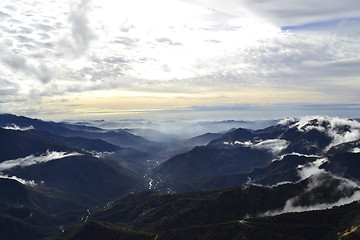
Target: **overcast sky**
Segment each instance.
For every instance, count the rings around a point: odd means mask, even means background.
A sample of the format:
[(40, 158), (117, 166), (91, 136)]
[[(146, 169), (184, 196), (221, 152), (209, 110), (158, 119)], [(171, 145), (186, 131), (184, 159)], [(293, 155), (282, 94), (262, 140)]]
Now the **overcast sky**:
[(0, 0), (0, 112), (4, 112), (56, 120), (75, 118), (111, 118), (168, 117), (232, 119), (264, 119), (317, 114), (336, 115), (344, 117), (360, 117), (360, 1), (356, 0), (204, 0), (132, 0), (126, 1), (104, 0), (42, 0)]

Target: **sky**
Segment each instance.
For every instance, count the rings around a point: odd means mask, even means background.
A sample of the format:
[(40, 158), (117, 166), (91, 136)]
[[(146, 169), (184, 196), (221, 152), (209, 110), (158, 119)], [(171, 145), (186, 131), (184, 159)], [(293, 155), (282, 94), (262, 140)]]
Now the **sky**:
[(323, 115), (346, 117), (360, 117), (360, 1), (356, 0), (206, 0), (133, 0), (129, 1), (93, 0), (0, 0), (0, 112), (53, 120), (74, 119), (160, 118), (235, 119), (241, 120), (282, 118), (286, 116)]

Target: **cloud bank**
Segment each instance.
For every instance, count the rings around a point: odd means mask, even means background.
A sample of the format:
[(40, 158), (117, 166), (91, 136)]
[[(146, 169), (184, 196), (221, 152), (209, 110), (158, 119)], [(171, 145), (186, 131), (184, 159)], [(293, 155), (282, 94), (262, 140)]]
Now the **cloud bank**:
[(20, 183), (25, 185), (30, 186), (32, 187), (37, 185), (34, 180), (27, 180), (20, 178), (19, 178), (15, 176), (10, 176), (5, 174), (1, 174), (0, 172), (0, 178), (7, 179), (15, 180), (16, 181)]
[(26, 131), (36, 129), (31, 125), (27, 127), (22, 127), (16, 125), (16, 124), (12, 124), (4, 127), (1, 128), (11, 130), (22, 131)]
[(267, 139), (269, 140), (260, 141), (256, 143), (254, 143), (250, 141), (243, 142), (239, 141), (231, 142), (222, 142), (226, 145), (238, 145), (246, 147), (250, 147), (254, 149), (270, 151), (274, 156), (279, 155), (279, 153), (285, 149), (286, 149), (289, 144), (289, 142), (283, 139)]
[[(341, 206), (356, 201), (360, 201), (360, 187), (358, 184), (351, 180), (333, 175), (323, 169), (318, 168), (327, 161), (326, 157), (315, 161), (304, 166), (298, 166), (298, 173), (302, 180), (308, 180), (307, 188), (296, 196), (287, 200), (283, 208), (281, 209), (269, 211), (259, 215), (264, 216), (272, 216), (292, 212), (299, 212), (329, 209), (336, 206)], [(329, 199), (324, 199), (323, 202), (308, 204), (301, 204), (301, 197), (308, 194), (312, 200), (320, 198), (316, 194), (318, 188), (320, 191), (331, 191), (330, 196), (342, 196), (341, 198), (337, 197), (336, 201)], [(332, 181), (336, 181), (336, 187), (330, 187)]]
[(303, 132), (308, 131), (315, 129), (321, 132), (325, 133), (333, 139), (331, 144), (325, 148), (328, 150), (332, 147), (336, 145), (357, 140), (360, 140), (360, 124), (358, 121), (341, 118), (337, 117), (317, 116), (307, 116), (302, 118), (291, 126), (296, 127), (298, 130)]
[(75, 152), (70, 153), (62, 152), (57, 152), (53, 151), (51, 152), (49, 151), (39, 156), (37, 156), (31, 155), (24, 158), (20, 158), (12, 160), (7, 160), (0, 163), (0, 171), (4, 171), (9, 170), (16, 167), (27, 167), (33, 165), (47, 162), (73, 156), (78, 156), (82, 155), (82, 154)]

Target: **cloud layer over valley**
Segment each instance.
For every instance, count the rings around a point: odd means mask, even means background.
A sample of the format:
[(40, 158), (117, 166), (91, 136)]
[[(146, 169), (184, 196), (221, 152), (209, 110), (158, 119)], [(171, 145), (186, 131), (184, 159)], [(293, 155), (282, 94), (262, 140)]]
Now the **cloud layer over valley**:
[(82, 154), (75, 152), (70, 153), (62, 152), (58, 152), (52, 151), (54, 152), (47, 152), (39, 156), (37, 156), (31, 155), (24, 158), (20, 158), (11, 160), (7, 160), (0, 163), (0, 171), (10, 170), (11, 169), (17, 167), (25, 167), (30, 166), (36, 164), (44, 163), (46, 162), (60, 159), (73, 156), (77, 156), (82, 155)]

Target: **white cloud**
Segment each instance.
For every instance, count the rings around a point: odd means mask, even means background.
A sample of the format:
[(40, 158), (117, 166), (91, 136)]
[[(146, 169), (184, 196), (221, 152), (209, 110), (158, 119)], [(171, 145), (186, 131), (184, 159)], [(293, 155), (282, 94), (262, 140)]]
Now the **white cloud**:
[(226, 145), (232, 145), (230, 146), (238, 145), (246, 147), (250, 147), (254, 149), (265, 150), (270, 152), (275, 155), (277, 155), (289, 145), (289, 142), (285, 141), (287, 140), (279, 139), (266, 139), (268, 140), (261, 141), (254, 143), (250, 141), (241, 142), (241, 141), (230, 142), (224, 141), (223, 144)]
[(317, 210), (323, 210), (332, 208), (336, 206), (340, 206), (345, 205), (351, 203), (355, 201), (359, 201), (360, 199), (360, 191), (355, 191), (351, 196), (342, 198), (337, 201), (338, 202), (332, 203), (323, 203), (317, 204), (310, 206), (295, 206), (293, 202), (297, 199), (289, 199), (282, 210), (274, 211), (270, 211), (263, 214), (261, 215), (264, 216), (271, 216), (292, 212), (301, 212)]
[(19, 178), (15, 176), (11, 176), (4, 174), (0, 173), (0, 178), (7, 179), (15, 180), (16, 181), (20, 183), (25, 185), (32, 186), (32, 187), (37, 185), (34, 180), (27, 180), (20, 178)]
[(344, 143), (354, 141), (360, 139), (360, 124), (358, 121), (341, 118), (337, 117), (317, 116), (307, 116), (303, 117), (296, 123), (293, 126), (297, 127), (299, 131), (309, 131), (313, 129), (326, 133), (328, 136), (332, 138), (332, 142), (327, 146), (325, 150), (329, 150), (333, 146)]
[(15, 124), (11, 124), (9, 125), (1, 128), (11, 130), (24, 131), (31, 130), (35, 128), (31, 125), (27, 127), (20, 127)]
[(321, 158), (323, 159), (318, 159), (312, 163), (310, 163), (304, 166), (298, 166), (298, 173), (302, 180), (306, 179), (312, 176), (317, 175), (321, 173), (325, 173), (325, 170), (323, 169), (318, 168), (328, 160), (325, 158)]
[(360, 153), (360, 148), (354, 148), (354, 150), (353, 148), (351, 152), (354, 153)]
[(280, 159), (282, 159), (287, 156), (292, 155), (300, 156), (302, 157), (306, 157), (310, 158), (311, 157), (320, 158), (320, 156), (316, 155), (311, 155), (299, 153), (293, 152), (291, 153), (282, 155)]
[(290, 124), (291, 123), (295, 122), (296, 120), (296, 119), (291, 117), (288, 117), (284, 118), (280, 120), (279, 120), (278, 124), (286, 126)]
[(339, 18), (338, 29), (356, 29), (357, 21), (343, 18), (359, 17), (358, 3), (352, 0), (319, 2), (301, 1), (289, 2), (274, 0), (266, 2), (252, 1), (217, 0), (205, 1), (158, 0), (152, 1), (137, 0), (129, 2), (104, 0), (78, 0), (75, 4), (69, 0), (58, 2), (42, 2), (38, 1), (16, 2), (4, 0), (0, 2), (2, 24), (0, 31), (3, 41), (1, 45), (0, 70), (2, 78), (14, 86), (3, 90), (7, 103), (0, 108), (15, 110), (20, 109), (33, 109), (35, 104), (47, 102), (43, 98), (50, 96), (67, 98), (75, 93), (120, 88), (132, 91), (174, 91), (195, 92), (204, 97), (211, 91), (220, 92), (221, 97), (231, 91), (239, 91), (237, 97), (224, 98), (223, 103), (231, 103), (259, 101), (256, 97), (250, 98), (245, 95), (247, 91), (260, 92), (265, 89), (281, 92), (295, 91), (286, 98), (267, 93), (272, 103), (292, 102), (351, 103), (360, 101), (358, 79), (359, 71), (360, 39), (350, 34), (324, 31), (303, 32), (281, 31), (283, 25), (294, 25)]
[[(318, 168), (327, 161), (326, 157), (321, 159), (318, 159), (311, 163), (304, 166), (298, 166), (298, 173), (302, 180), (308, 179), (308, 183), (307, 187), (303, 192), (299, 192), (298, 196), (293, 197), (287, 200), (283, 208), (281, 209), (269, 211), (259, 215), (263, 216), (272, 216), (290, 212), (301, 212), (315, 210), (322, 210), (331, 208), (336, 206), (340, 206), (351, 203), (351, 202), (360, 200), (360, 188), (358, 184), (351, 180), (333, 175), (323, 169)], [(312, 192), (319, 188), (327, 187), (329, 180), (329, 176), (330, 177), (339, 181), (339, 185), (332, 189), (331, 189), (335, 194), (339, 195), (344, 194), (341, 198), (334, 202), (332, 202), (325, 200), (326, 202), (311, 204), (313, 205), (299, 205), (298, 203), (301, 195), (308, 194), (313, 194)], [(355, 190), (351, 195), (348, 194), (349, 190)], [(314, 196), (314, 200), (316, 199)]]
[(261, 149), (266, 150), (271, 152), (275, 155), (277, 155), (289, 145), (289, 142), (285, 141), (287, 140), (279, 139), (267, 139), (269, 140), (262, 141), (253, 145), (252, 147), (255, 149)]
[(65, 38), (60, 42), (68, 51), (71, 54), (76, 58), (81, 56), (86, 53), (89, 47), (91, 42), (96, 39), (96, 35), (90, 26), (88, 14), (90, 10), (92, 0), (79, 0), (77, 4), (75, 9), (72, 10), (70, 14), (69, 19), (71, 26), (71, 31), (70, 38)]
[(16, 167), (25, 167), (30, 166), (35, 164), (44, 163), (49, 161), (56, 160), (68, 157), (82, 155), (82, 154), (75, 152), (70, 153), (62, 152), (49, 152), (49, 151), (39, 156), (37, 156), (31, 155), (24, 158), (20, 158), (12, 160), (7, 160), (0, 163), (0, 171), (9, 170)]
[(4, 43), (0, 44), (1, 48), (2, 47), (1, 51), (0, 62), (5, 65), (12, 70), (12, 73), (15, 74), (21, 73), (28, 77), (30, 76), (44, 84), (45, 84), (51, 81), (53, 77), (53, 72), (49, 68), (46, 63), (34, 60), (27, 57), (21, 54), (12, 52), (8, 50), (7, 51), (8, 47)]
[(241, 141), (230, 142), (224, 141), (223, 144), (228, 145), (232, 145), (230, 146), (237, 145), (238, 145), (246, 147), (252, 147), (254, 144), (250, 141), (241, 142)]

